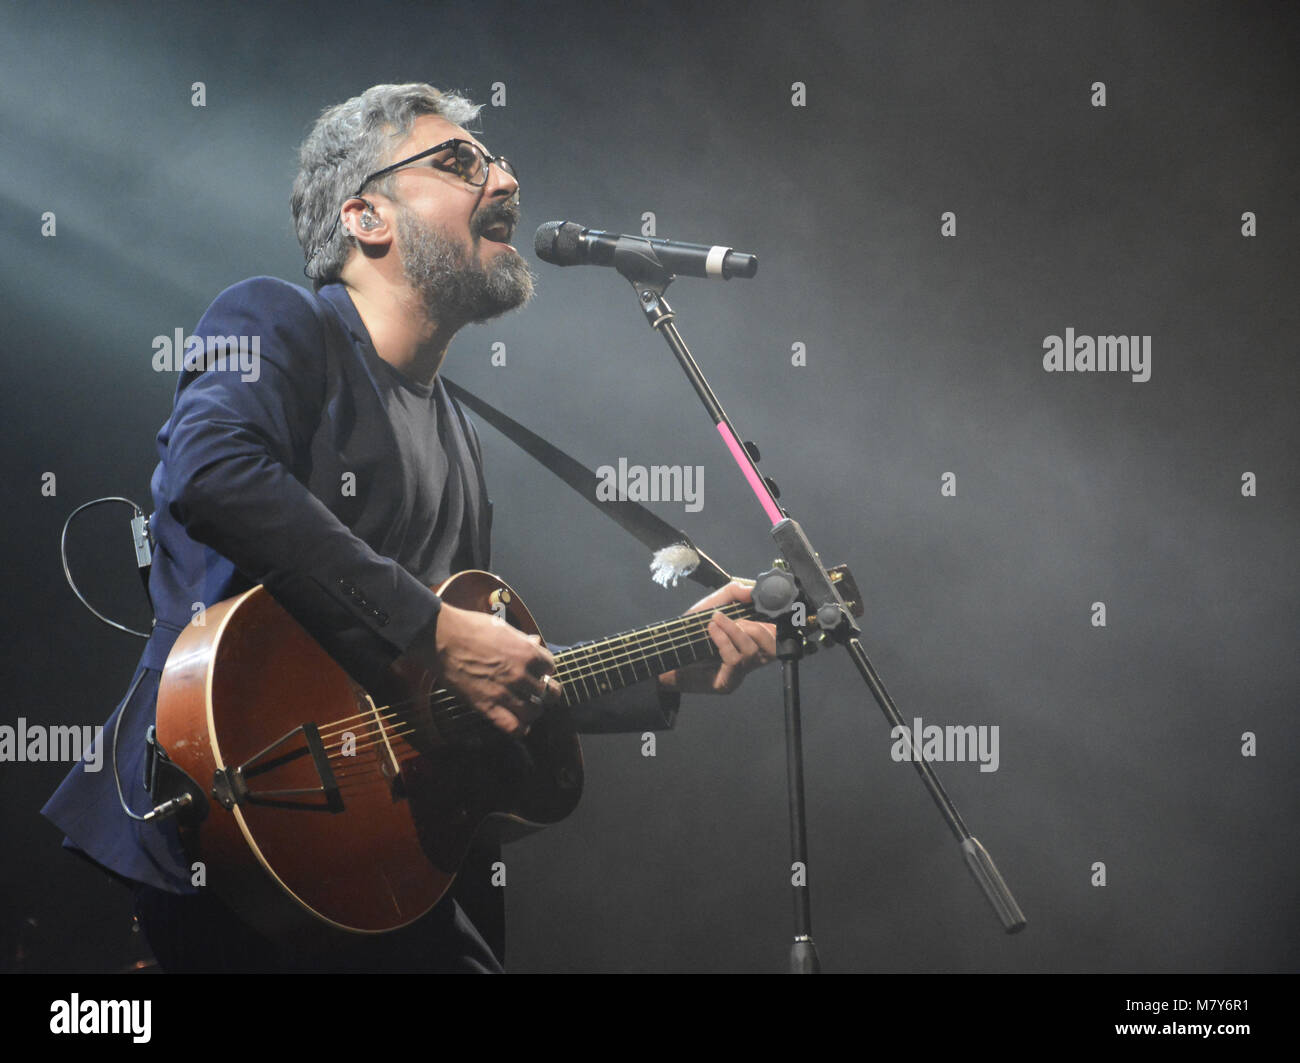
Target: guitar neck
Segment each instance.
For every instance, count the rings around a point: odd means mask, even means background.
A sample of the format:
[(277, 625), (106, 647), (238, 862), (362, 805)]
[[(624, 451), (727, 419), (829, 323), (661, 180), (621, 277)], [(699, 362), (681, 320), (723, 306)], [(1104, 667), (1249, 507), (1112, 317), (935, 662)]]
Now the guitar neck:
[[(706, 629), (714, 610), (706, 610), (572, 646), (556, 655), (557, 677), (563, 684), (565, 703), (573, 706), (699, 661), (717, 658), (719, 654)], [(753, 619), (758, 616), (749, 605), (733, 603), (719, 610), (733, 619)]]

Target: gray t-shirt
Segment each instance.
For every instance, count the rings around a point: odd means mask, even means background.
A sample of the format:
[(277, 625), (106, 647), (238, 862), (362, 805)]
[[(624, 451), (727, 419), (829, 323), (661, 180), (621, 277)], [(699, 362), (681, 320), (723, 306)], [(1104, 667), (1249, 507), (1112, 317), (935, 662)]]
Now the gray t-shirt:
[(393, 474), (401, 478), (398, 493), (406, 502), (403, 519), (394, 529), (391, 555), (426, 584), (436, 585), (453, 573), (474, 567), (469, 501), (478, 495), (478, 484), (471, 481), (462, 462), (452, 462), (462, 445), (455, 412), (442, 384), (422, 385), (376, 357), (372, 360), (378, 364), (373, 371), (396, 440), (397, 462)]

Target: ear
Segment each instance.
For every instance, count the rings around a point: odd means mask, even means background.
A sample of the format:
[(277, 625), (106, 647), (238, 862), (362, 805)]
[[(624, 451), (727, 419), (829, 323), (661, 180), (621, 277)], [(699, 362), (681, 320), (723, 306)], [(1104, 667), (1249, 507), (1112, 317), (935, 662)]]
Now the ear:
[(392, 241), (392, 232), (384, 210), (370, 201), (357, 197), (352, 197), (343, 204), (340, 214), (340, 224), (362, 247), (364, 251), (378, 250)]

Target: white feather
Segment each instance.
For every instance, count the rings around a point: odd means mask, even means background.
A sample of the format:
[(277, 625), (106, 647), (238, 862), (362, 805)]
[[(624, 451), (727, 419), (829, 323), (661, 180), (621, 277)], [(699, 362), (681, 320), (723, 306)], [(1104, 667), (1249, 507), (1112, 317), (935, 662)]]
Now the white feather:
[(652, 558), (650, 567), (652, 579), (663, 587), (675, 587), (680, 579), (690, 575), (700, 563), (700, 557), (693, 549), (681, 542), (656, 551)]

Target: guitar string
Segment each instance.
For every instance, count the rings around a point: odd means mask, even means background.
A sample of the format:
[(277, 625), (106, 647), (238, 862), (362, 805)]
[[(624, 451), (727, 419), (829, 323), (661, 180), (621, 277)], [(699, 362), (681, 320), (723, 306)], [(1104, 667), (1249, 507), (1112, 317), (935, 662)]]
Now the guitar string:
[[(635, 635), (639, 653), (629, 652), (622, 657), (610, 657), (609, 662), (618, 666), (654, 655), (664, 656), (669, 650), (710, 644), (705, 629), (711, 614), (693, 614), (644, 629), (646, 635), (660, 636), (671, 632), (672, 637), (647, 644), (640, 632), (630, 632), (584, 646), (574, 647), (584, 657), (592, 657), (609, 645), (620, 641), (627, 650), (630, 635)], [(340, 738), (338, 743), (327, 743), (326, 749), (341, 749), (349, 730), (344, 725), (354, 720), (365, 720), (367, 726), (376, 728), (371, 732), (358, 726), (363, 739), (374, 736), (376, 742), (382, 742), (385, 731), (384, 724), (401, 715), (391, 710), (397, 706), (418, 703), (425, 698), (413, 698), (376, 708), (383, 716), (373, 723), (375, 711), (368, 711), (324, 725), (321, 738)], [(471, 707), (461, 705), (456, 695), (444, 693), (435, 700), (430, 700), (429, 707), (449, 737), (456, 732), (461, 721), (478, 718), (486, 722), (486, 717)], [(594, 678), (597, 670), (591, 667), (592, 661), (575, 660), (559, 673), (565, 680), (586, 673), (583, 683), (585, 688), (587, 678)], [(731, 603), (741, 609), (724, 607), (724, 611), (744, 614), (750, 611), (741, 603)], [(396, 733), (388, 731), (388, 737), (402, 737), (415, 733), (418, 727)], [(371, 743), (364, 742), (360, 745), (353, 745), (351, 753), (368, 749)], [(677, 634), (688, 634), (684, 641), (676, 637)], [(608, 675), (612, 668), (599, 669)], [(672, 633), (673, 625), (681, 629)], [(647, 648), (658, 653), (646, 653)]]
[[(588, 680), (595, 680), (598, 672), (607, 676), (616, 669), (679, 649), (711, 644), (706, 628), (712, 617), (712, 610), (687, 615), (644, 628), (618, 634), (564, 651), (563, 655), (574, 655), (556, 674), (563, 681), (582, 682), (585, 690)], [(429, 700), (428, 708), (444, 726), (436, 730), (445, 738), (465, 729), (459, 725), (467, 721), (490, 725), (486, 717), (472, 706), (464, 706), (454, 694), (444, 691), (439, 695), (432, 694), (398, 701), (323, 725), (322, 737), (339, 737), (341, 741), (326, 745), (329, 760), (349, 760), (358, 753), (365, 752), (389, 741), (397, 740), (415, 756), (420, 752), (404, 739), (430, 729), (428, 725), (403, 722), (394, 729), (384, 725), (401, 715), (392, 709)], [(389, 781), (375, 774), (375, 764), (361, 771), (342, 773), (339, 786), (355, 796), (358, 787), (384, 785)], [(347, 754), (341, 751), (346, 742), (347, 729), (337, 729), (352, 720), (366, 720), (373, 732), (360, 727), (362, 742), (355, 742)], [(746, 603), (730, 603), (719, 610), (734, 618), (754, 615)], [(618, 643), (622, 651), (600, 659), (601, 652)], [(376, 712), (384, 715), (374, 723)], [(399, 764), (408, 757), (396, 758)]]
[[(369, 734), (363, 733), (361, 742), (354, 745), (349, 753), (335, 752), (327, 754), (331, 761), (349, 761), (356, 755), (396, 741), (401, 745), (401, 751), (394, 751), (394, 758), (400, 772), (400, 765), (421, 752), (406, 739), (424, 729), (420, 726), (403, 723), (398, 729), (384, 728), (382, 724)], [(382, 761), (363, 766), (357, 761), (359, 770), (335, 772), (338, 791), (354, 798), (370, 787), (388, 789), (392, 779), (382, 776)], [(677, 640), (676, 646), (712, 645), (705, 630), (707, 618), (686, 640)], [(453, 716), (453, 722), (472, 721), (491, 734), (492, 729), (486, 718), (471, 707), (467, 712), (459, 714), (459, 721)], [(445, 737), (454, 737), (453, 731), (463, 731), (463, 727), (446, 729)]]
[[(712, 644), (706, 633), (707, 621), (695, 624), (696, 630), (682, 629), (687, 638), (675, 637), (632, 648), (621, 657), (608, 657), (611, 666), (597, 669), (591, 667), (592, 661), (572, 661), (567, 668), (560, 669), (557, 676), (563, 682), (576, 682), (595, 678), (597, 670), (608, 675), (616, 669), (641, 663), (651, 656), (665, 656), (667, 652), (683, 648), (695, 648)], [(428, 708), (436, 714), (439, 722), (453, 723), (458, 719), (481, 717), (481, 713), (469, 706), (465, 706), (457, 695), (443, 691), (438, 694), (430, 694)], [(351, 720), (373, 719), (373, 713), (366, 712), (323, 725), (322, 738), (343, 737), (349, 728), (338, 729)], [(397, 707), (420, 703), (424, 698), (416, 697), (377, 707), (385, 721), (397, 718), (401, 714), (391, 711)], [(584, 656), (592, 656), (588, 651), (599, 650), (597, 645), (574, 648), (584, 651)], [(637, 677), (634, 670), (634, 681), (643, 681), (643, 677)]]
[[(354, 734), (350, 753), (330, 752), (330, 758), (347, 757), (362, 752), (382, 743), (384, 739), (403, 738), (429, 729), (429, 725), (405, 721), (399, 713), (389, 712), (369, 731), (361, 727), (356, 728), (361, 734)], [(477, 710), (470, 707), (464, 707), (460, 711), (440, 714), (437, 723), (454, 725), (465, 721), (481, 721), (487, 725), (487, 718)], [(696, 646), (710, 643), (706, 635), (703, 639), (694, 637), (686, 641), (677, 641), (676, 646)], [(346, 743), (346, 732), (342, 732), (341, 742), (326, 744), (326, 750), (341, 750)], [(408, 729), (387, 729), (382, 725), (396, 719), (403, 721), (396, 726)], [(441, 734), (444, 728), (437, 728)], [(454, 726), (449, 730), (456, 731)]]
[[(361, 742), (353, 745), (348, 753), (336, 752), (328, 754), (331, 760), (347, 760), (356, 755), (396, 740), (403, 745), (402, 755), (395, 757), (399, 765), (408, 758), (407, 751), (418, 757), (420, 751), (404, 739), (428, 728), (418, 725), (403, 723), (396, 729), (385, 729), (381, 724), (371, 735), (363, 734)], [(338, 787), (355, 797), (359, 787), (388, 785), (388, 780), (374, 774), (379, 764), (370, 764), (360, 771), (341, 773), (345, 780)], [(691, 631), (686, 640), (677, 640), (675, 646), (712, 645), (706, 631), (709, 615), (705, 615), (701, 621), (695, 617), (696, 625), (683, 625), (683, 632)], [(458, 714), (461, 720), (471, 720), (491, 732), (491, 726), (482, 714), (471, 708), (465, 713)], [(673, 641), (661, 642), (657, 645), (674, 645)], [(450, 729), (443, 737), (453, 737)], [(452, 717), (452, 722), (457, 722), (456, 717)]]
[[(681, 646), (693, 646), (700, 640), (695, 633), (685, 642), (674, 642), (672, 638), (665, 642), (645, 644), (640, 632), (659, 632), (672, 623), (681, 623), (683, 634), (693, 622), (702, 632), (712, 614), (701, 612), (646, 628), (617, 634), (606, 639), (578, 645), (562, 651), (560, 658), (573, 655), (562, 674), (564, 679), (594, 677), (598, 671), (607, 673), (626, 664), (631, 664), (657, 654), (645, 653), (646, 649), (657, 650), (663, 645), (672, 651)], [(623, 657), (606, 657), (612, 667), (598, 668), (594, 666), (598, 661), (579, 659), (596, 657), (602, 648), (620, 640), (627, 650), (627, 638), (632, 635), (638, 636), (634, 649), (639, 652), (629, 652)], [(374, 709), (367, 710), (320, 725), (321, 737), (342, 733), (338, 730), (353, 721), (372, 718)], [(720, 610), (735, 619), (756, 615), (742, 603), (731, 603)], [(416, 704), (423, 700), (423, 696), (416, 696), (375, 707), (380, 712), (402, 706)], [(430, 702), (430, 708), (434, 709), (460, 700), (444, 690), (438, 702)]]
[[(624, 633), (596, 642), (576, 646), (562, 652), (561, 657), (575, 655), (555, 674), (560, 681), (578, 683), (595, 678), (598, 672), (608, 675), (612, 671), (644, 660), (650, 656), (663, 656), (665, 651), (694, 646), (709, 641), (705, 631), (712, 612), (693, 614), (644, 629)], [(373, 712), (369, 710), (320, 725), (321, 738), (337, 736), (343, 732), (339, 729), (352, 721), (373, 718)], [(428, 709), (436, 711), (444, 707), (461, 704), (458, 696), (440, 688), (429, 695)], [(382, 713), (400, 707), (417, 704), (425, 700), (424, 696), (416, 696), (375, 707)], [(623, 655), (608, 655), (603, 659), (607, 666), (599, 667), (601, 650), (616, 642), (623, 642)], [(734, 619), (751, 613), (743, 603), (733, 603), (721, 610)], [(641, 631), (670, 636), (647, 644), (640, 635)], [(627, 641), (630, 634), (639, 636), (634, 645), (628, 646)], [(671, 624), (679, 625), (679, 631), (671, 633), (668, 629)], [(677, 637), (683, 634), (689, 635), (684, 641)], [(476, 710), (469, 708), (470, 713), (478, 714)]]

